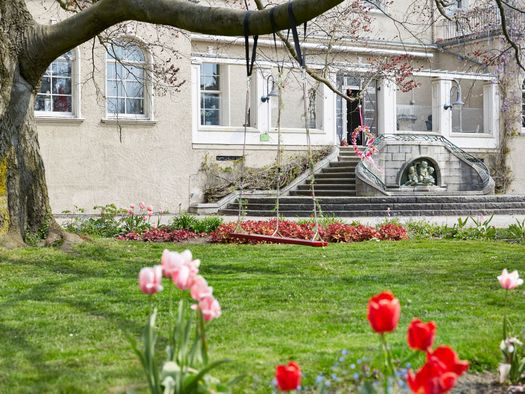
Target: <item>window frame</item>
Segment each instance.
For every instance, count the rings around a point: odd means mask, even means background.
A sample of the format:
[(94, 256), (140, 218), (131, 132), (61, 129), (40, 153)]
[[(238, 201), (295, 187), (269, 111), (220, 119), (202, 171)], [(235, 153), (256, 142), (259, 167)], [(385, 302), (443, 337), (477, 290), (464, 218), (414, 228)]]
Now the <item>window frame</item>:
[[(79, 119), (81, 115), (81, 102), (80, 98), (81, 94), (80, 75), (80, 52), (78, 47), (68, 51), (71, 55), (70, 64), (71, 62), (71, 71), (69, 76), (71, 85), (71, 91), (69, 95), (71, 98), (71, 111), (42, 111), (35, 108), (36, 104), (36, 100), (39, 95), (46, 95), (39, 92), (35, 94), (34, 113), (36, 120), (57, 119)], [(60, 56), (51, 63), (48, 68), (52, 68), (54, 63), (58, 60), (60, 60), (66, 56), (67, 52)], [(50, 92), (51, 97), (55, 96), (57, 95)], [(52, 73), (50, 78), (53, 78)]]
[[(153, 62), (150, 52), (146, 50), (143, 44), (134, 38), (122, 38), (112, 46), (124, 48), (128, 46), (133, 46), (140, 50), (145, 61), (128, 61), (126, 58), (124, 61), (118, 60), (110, 54), (108, 48), (105, 49), (105, 58), (104, 62), (105, 70), (105, 100), (104, 107), (106, 120), (149, 121), (153, 120), (153, 89), (151, 76), (148, 70), (151, 68)], [(109, 96), (109, 92), (110, 80), (108, 70), (110, 64), (141, 68), (143, 71), (143, 93), (142, 97), (143, 103), (143, 113), (137, 114), (113, 112), (109, 112), (108, 103), (108, 99), (117, 98), (117, 104), (123, 98), (125, 107), (127, 99), (140, 99), (137, 97), (119, 96)], [(115, 72), (115, 78), (111, 78), (112, 81), (119, 83), (130, 81), (125, 79), (117, 79), (118, 74)]]
[[(225, 70), (227, 73), (227, 66), (219, 63), (204, 62), (199, 65), (198, 97), (199, 107), (198, 116), (199, 114), (199, 127), (222, 127), (226, 117), (224, 115), (225, 106), (224, 100)], [(213, 110), (218, 112), (218, 124), (207, 124), (202, 122), (203, 118), (203, 112), (206, 109), (202, 107), (202, 94), (210, 94), (218, 96), (219, 105), (218, 109)], [(218, 76), (219, 80), (218, 86), (218, 90), (212, 90), (202, 89), (203, 67), (206, 64), (216, 65), (217, 69), (217, 74), (213, 74), (210, 76)], [(227, 91), (225, 95), (229, 95)], [(205, 77), (209, 77), (207, 74)]]

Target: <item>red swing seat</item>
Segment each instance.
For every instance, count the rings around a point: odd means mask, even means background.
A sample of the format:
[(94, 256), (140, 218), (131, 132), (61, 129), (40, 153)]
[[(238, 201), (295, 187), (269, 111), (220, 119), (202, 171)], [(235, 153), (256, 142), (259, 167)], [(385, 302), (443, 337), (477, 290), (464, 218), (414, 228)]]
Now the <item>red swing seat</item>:
[(237, 238), (247, 240), (262, 241), (271, 243), (284, 244), (291, 244), (308, 246), (317, 247), (324, 247), (328, 246), (328, 242), (321, 240), (311, 240), (295, 238), (285, 237), (273, 235), (252, 234), (240, 233), (232, 233), (231, 236)]

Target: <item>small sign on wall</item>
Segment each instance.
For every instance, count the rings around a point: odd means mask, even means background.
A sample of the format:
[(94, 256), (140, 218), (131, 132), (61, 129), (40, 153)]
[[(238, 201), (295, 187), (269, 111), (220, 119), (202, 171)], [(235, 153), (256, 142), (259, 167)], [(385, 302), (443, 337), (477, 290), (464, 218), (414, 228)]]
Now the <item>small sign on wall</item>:
[(219, 155), (217, 156), (216, 157), (216, 161), (236, 161), (242, 159), (242, 156), (232, 155), (226, 156), (228, 155)]

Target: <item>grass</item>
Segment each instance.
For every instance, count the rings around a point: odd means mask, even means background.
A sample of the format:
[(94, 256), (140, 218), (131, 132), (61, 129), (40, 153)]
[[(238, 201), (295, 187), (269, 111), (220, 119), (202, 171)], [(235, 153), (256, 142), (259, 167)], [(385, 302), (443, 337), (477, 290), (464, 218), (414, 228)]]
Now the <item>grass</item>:
[[(236, 361), (215, 374), (224, 377), (245, 373), (250, 375), (240, 392), (251, 392), (255, 382), (262, 392), (268, 392), (275, 364), (293, 358), (302, 365), (310, 382), (320, 371), (329, 369), (341, 349), (349, 349), (351, 361), (377, 349), (377, 339), (371, 332), (366, 320), (366, 304), (369, 297), (385, 289), (393, 291), (402, 303), (400, 329), (388, 338), (404, 355), (407, 351), (403, 345), (406, 327), (413, 316), (436, 321), (439, 327), (437, 342), (453, 345), (463, 358), (470, 360), (473, 370), (494, 369), (499, 361), (498, 346), (501, 334), (501, 315), (506, 310), (519, 329), (524, 323), (525, 299), (518, 290), (511, 294), (512, 307), (505, 310), (504, 295), (495, 278), (504, 267), (525, 271), (524, 246), (504, 243), (468, 241), (402, 241), (331, 245), (325, 249), (280, 245), (190, 245), (193, 254), (202, 260), (201, 271), (213, 287), (223, 309), (223, 316), (212, 323), (210, 329), (211, 359), (229, 358)], [(96, 240), (82, 245), (70, 253), (52, 249), (31, 248), (0, 252), (0, 393), (119, 393), (142, 384), (142, 371), (129, 346), (126, 334), (138, 336), (148, 312), (147, 298), (138, 291), (136, 278), (140, 268), (158, 263), (163, 248), (182, 251), (185, 246)], [(165, 291), (160, 297), (164, 302), (168, 295)]]

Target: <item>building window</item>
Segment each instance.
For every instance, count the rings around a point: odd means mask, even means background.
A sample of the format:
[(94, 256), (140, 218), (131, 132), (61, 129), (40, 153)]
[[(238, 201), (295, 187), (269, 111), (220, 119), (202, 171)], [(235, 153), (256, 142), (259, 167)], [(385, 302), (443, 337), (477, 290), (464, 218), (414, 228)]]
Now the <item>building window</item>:
[(221, 125), (221, 89), (220, 66), (217, 64), (205, 63), (200, 65), (200, 119), (201, 125)]
[(69, 51), (52, 62), (43, 75), (39, 91), (36, 96), (35, 109), (37, 116), (62, 115), (73, 115), (73, 98), (72, 79), (73, 57), (73, 51)]
[(146, 60), (145, 53), (136, 44), (129, 43), (119, 45), (113, 44), (108, 48), (106, 57), (107, 87), (106, 93), (107, 112), (109, 116), (140, 117), (144, 118), (147, 114), (146, 86)]

